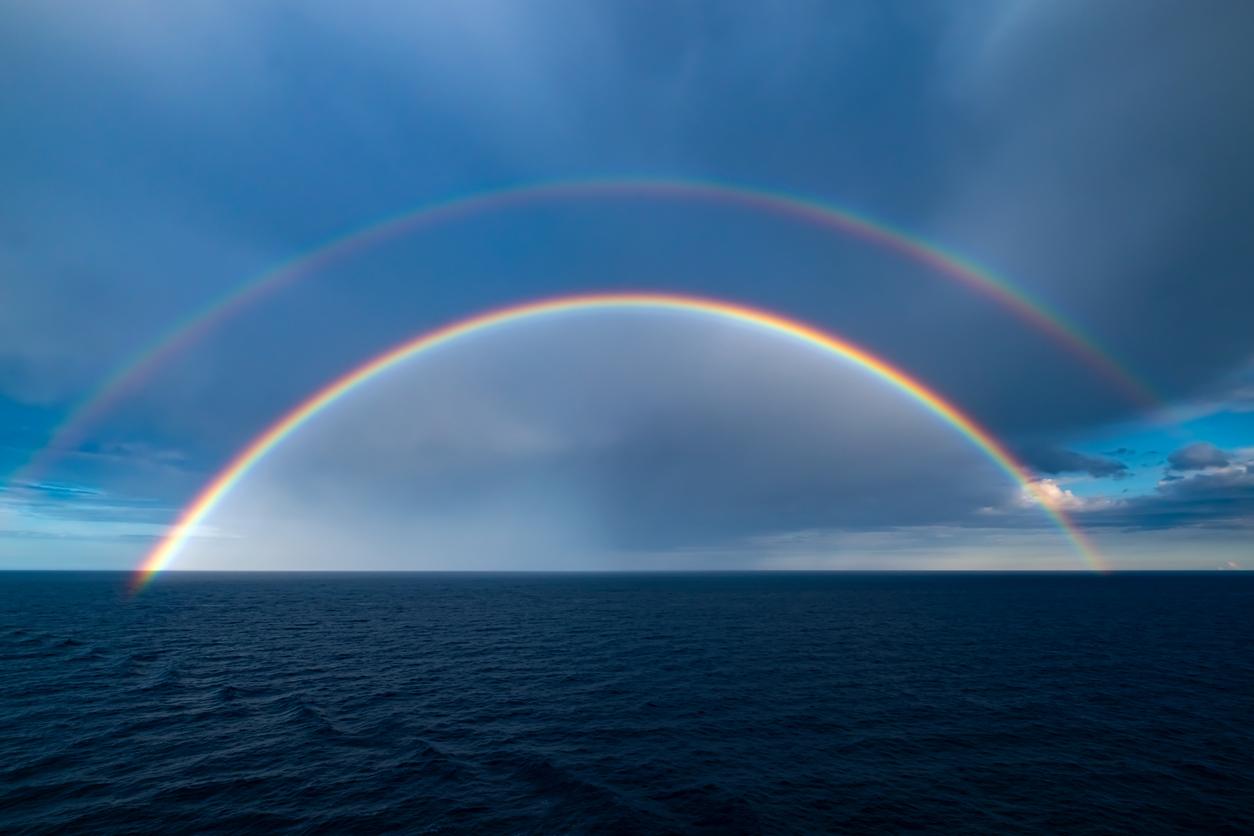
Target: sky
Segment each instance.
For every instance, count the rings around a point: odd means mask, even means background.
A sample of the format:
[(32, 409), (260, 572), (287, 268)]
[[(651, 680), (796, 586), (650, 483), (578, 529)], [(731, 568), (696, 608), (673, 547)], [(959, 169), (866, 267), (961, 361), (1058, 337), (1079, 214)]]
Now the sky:
[[(1186, 4), (1163, 0), (763, 3), (461, 0), (423, 3), (69, 1), (0, 8), (0, 333), (0, 568), (134, 568), (162, 541), (187, 505), (251, 440), (314, 392), (394, 345), (467, 316), (539, 298), (595, 292), (664, 292), (726, 300), (801, 321), (856, 344), (936, 392), (1014, 454), (1034, 484), (1028, 489), (917, 400), (859, 366), (743, 323), (671, 311), (590, 311), (516, 322), (411, 358), (337, 400), (260, 459), (183, 542), (173, 569), (1088, 569), (1046, 510), (1068, 514), (1113, 569), (1246, 569), (1254, 565), (1254, 253), (1249, 196), (1254, 190), (1253, 6), (1242, 3)], [(776, 208), (692, 190), (575, 189), (479, 203), (309, 260), (286, 281), (191, 332), (185, 326), (247, 282), (381, 221), (453, 199), (548, 183), (605, 181), (711, 183), (820, 203), (879, 223), (1000, 281), (1070, 328), (1071, 338), (896, 247)]]

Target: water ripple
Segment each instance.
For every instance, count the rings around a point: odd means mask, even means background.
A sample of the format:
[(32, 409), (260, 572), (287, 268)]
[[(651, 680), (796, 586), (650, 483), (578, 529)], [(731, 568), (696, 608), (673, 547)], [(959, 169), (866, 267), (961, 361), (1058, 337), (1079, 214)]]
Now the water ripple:
[(1248, 832), (1254, 828), (1254, 578), (1192, 575), (1041, 576), (979, 575), (458, 576), (166, 576), (136, 600), (121, 594), (126, 578), (114, 574), (0, 574), (0, 717), (0, 830), (34, 832), (694, 832), (725, 833), (928, 830), (944, 832)]

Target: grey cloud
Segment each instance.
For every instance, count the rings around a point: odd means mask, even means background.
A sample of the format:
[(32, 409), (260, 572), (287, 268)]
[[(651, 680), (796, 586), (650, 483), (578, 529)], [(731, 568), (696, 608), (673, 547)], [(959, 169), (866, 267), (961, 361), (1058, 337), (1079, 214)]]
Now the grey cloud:
[[(934, 238), (1051, 301), (1173, 400), (1199, 391), (1254, 353), (1248, 224), (1254, 120), (1248, 101), (1250, 5), (1148, 2), (965, 3), (942, 12), (912, 3), (808, 3), (780, 16), (751, 3), (689, 3), (663, 19), (634, 3), (515, 5), (474, 1), (442, 9), (315, 4), (294, 8), (137, 2), (107, 13), (85, 1), (60, 15), (36, 5), (6, 8), (6, 65), (29, 82), (4, 92), (8, 201), (0, 242), (0, 292), (0, 391), (52, 411), (70, 403), (149, 337), (281, 255), (428, 198), (541, 176), (637, 171), (737, 179), (824, 196)], [(840, 236), (777, 234), (771, 219), (652, 210), (590, 222), (583, 206), (559, 223), (529, 225), (522, 214), (466, 227), (465, 246), (429, 260), (404, 247), (345, 266), (342, 281), (319, 281), (253, 311), (173, 363), (78, 452), (129, 489), (179, 497), (297, 398), (399, 337), (505, 300), (592, 287), (656, 287), (726, 296), (801, 315), (846, 334), (924, 379), (1015, 446), (1039, 440), (1043, 472), (1119, 476), (1119, 463), (1058, 448), (1068, 431), (1128, 416), (1130, 408), (1089, 368), (997, 306), (896, 258)], [(748, 398), (724, 376), (708, 386), (649, 376), (678, 344), (661, 338), (618, 361), (594, 350), (605, 385), (586, 367), (566, 380), (475, 371), (439, 382), (440, 399), (397, 403), (343, 426), (355, 444), (316, 450), (330, 481), (288, 459), (276, 490), (304, 487), (338, 497), (353, 484), (389, 515), (354, 512), (384, 529), (413, 506), (438, 502), (469, 527), (488, 519), (469, 510), (478, 492), (540, 490), (568, 498), (620, 544), (641, 548), (810, 526), (969, 525), (973, 509), (1004, 503), (1009, 485), (945, 434), (858, 395), (846, 416), (829, 396), (809, 416), (788, 413), (817, 376), (802, 362), (747, 364), (750, 379), (779, 378), (774, 398)], [(1184, 477), (1121, 510), (1129, 526), (1241, 515)], [(557, 500), (535, 502), (536, 526), (512, 525), (537, 545), (565, 523)], [(543, 406), (576, 382), (594, 419)], [(181, 454), (140, 467), (137, 439)], [(1250, 404), (1248, 378), (1216, 401)], [(1037, 520), (1003, 517), (1007, 529)]]
[[(1245, 88), (1231, 80), (1250, 76), (1254, 63), (1245, 41), (1254, 24), (1254, 5), (1239, 3), (1210, 6), (1137, 0), (1106, 3), (1064, 2), (1008, 4), (964, 30), (964, 53), (974, 57), (955, 76), (955, 101), (967, 108), (975, 127), (970, 138), (982, 148), (959, 171), (952, 199), (939, 207), (939, 225), (950, 239), (1020, 280), (1096, 331), (1101, 342), (1169, 398), (1198, 391), (1250, 359), (1254, 347), (1247, 311), (1254, 307), (1254, 247), (1249, 235), (1248, 195), (1254, 186), (1254, 112)], [(1082, 415), (1087, 405), (1064, 400), (1056, 409)], [(1089, 411), (1092, 421), (1111, 411), (1098, 400)], [(1181, 306), (1206, 314), (1180, 318)]]
[[(317, 553), (330, 562), (358, 536), (384, 550), (370, 559), (414, 564), (409, 546), (389, 557), (384, 543), (422, 544), (421, 551), (445, 561), (462, 552), (476, 565), (490, 553), (508, 561), (496, 539), (512, 529), (522, 545), (513, 565), (556, 566), (583, 559), (564, 550), (621, 553), (706, 547), (794, 528), (827, 527), (861, 530), (904, 525), (1044, 525), (1044, 516), (1026, 512), (1004, 520), (982, 516), (982, 508), (1008, 505), (1016, 490), (1012, 482), (962, 437), (915, 402), (858, 369), (801, 345), (734, 325), (667, 316), (615, 316), (551, 321), (542, 328), (515, 327), (403, 368), (316, 420), (274, 454), (210, 521), (224, 532), (247, 533), (248, 545), (206, 537), (194, 559), (211, 563), (236, 554)], [(300, 542), (299, 550), (277, 540), (280, 531)]]
[(1202, 469), (1192, 468), (1183, 472), (1166, 475), (1152, 493), (1120, 500), (1102, 508), (1081, 514), (1077, 517), (1083, 524), (1103, 528), (1123, 528), (1131, 530), (1182, 528), (1224, 530), (1254, 530), (1254, 451), (1244, 450), (1228, 456), (1230, 460), (1226, 466), (1211, 465)]
[[(370, 3), (349, 13), (330, 3), (284, 12), (197, 5), (185, 12), (146, 2), (109, 16), (81, 3), (83, 15), (22, 14), (39, 20), (46, 53), (85, 51), (98, 63), (128, 67), (104, 93), (125, 103), (145, 133), (175, 139), (137, 154), (127, 136), (92, 136), (97, 153), (135, 182), (176, 181), (211, 194), (222, 216), (254, 230), (291, 222), (300, 242), (432, 195), (536, 174), (643, 169), (741, 178), (823, 194), (915, 229), (935, 210), (934, 236), (963, 245), (1104, 332), (1111, 299), (1083, 298), (1106, 274), (1065, 262), (1071, 249), (1102, 262), (1116, 242), (1085, 238), (1134, 212), (1103, 210), (1096, 222), (1073, 204), (1092, 172), (1123, 169), (1090, 157), (1141, 140), (1111, 119), (1091, 119), (1090, 79), (1055, 61), (1059, 42), (1070, 46), (1072, 33), (1118, 29), (1118, 14), (1026, 6), (1003, 20), (1002, 4), (964, 4), (961, 12), (920, 11), (916, 3), (808, 4), (788, 15), (770, 15), (751, 3), (690, 4), (665, 21), (630, 4), (551, 3), (532, 6), (475, 2), (421, 9)], [(1003, 433), (1103, 420), (1127, 408), (1100, 383), (998, 309), (891, 258), (831, 267), (830, 251), (806, 261), (773, 245), (752, 274), (733, 284), (717, 263), (690, 263), (686, 272), (720, 276), (702, 291), (723, 291), (776, 307), (808, 311), (912, 368)], [(0, 370), (25, 397), (53, 400), (100, 369), (76, 358), (108, 355), (113, 346), (58, 357), (57, 346), (78, 342), (48, 338), (47, 357)], [(149, 79), (163, 108), (204, 99), (206, 78), (212, 88), (249, 89), (248, 100), (227, 98), (208, 126), (184, 113), (152, 119)], [(1162, 73), (1198, 76), (1191, 33), (1169, 26)], [(13, 317), (82, 329), (84, 344), (99, 326), (37, 300)], [(1122, 37), (1134, 69), (1112, 71), (1114, 87), (1158, 66), (1145, 57), (1143, 31)], [(242, 404), (280, 376), (265, 368), (262, 384), (235, 368), (221, 370)], [(1076, 64), (1105, 79), (1104, 43), (1092, 37), (1078, 40)], [(1102, 188), (1121, 209), (1142, 205), (1138, 175)], [(145, 241), (170, 237), (161, 225), (144, 220), (130, 236), (142, 256)], [(1128, 107), (1156, 124), (1173, 105), (1140, 98)], [(473, 309), (487, 280), (479, 276), (448, 309)], [(1025, 78), (1039, 94), (1026, 106), (1001, 86)], [(319, 60), (304, 64), (311, 45), (290, 42), (293, 31), (317, 41)], [(942, 36), (953, 29), (979, 47), (951, 49)], [(1132, 230), (1109, 238), (1160, 240), (1131, 220)], [(209, 138), (190, 158), (178, 154), (189, 136)], [(306, 86), (315, 86), (325, 107), (304, 109)], [(969, 161), (958, 148), (989, 148), (988, 156)], [(1065, 226), (1075, 223), (1086, 242), (1077, 248)], [(600, 283), (609, 268), (576, 271)], [(77, 296), (81, 285), (66, 281), (58, 296)], [(49, 392), (35, 391), (64, 376), (72, 382)], [(1211, 204), (1206, 179), (1196, 215)], [(110, 277), (126, 273), (128, 258), (115, 261)], [(1222, 37), (1216, 52), (1229, 61), (1231, 43)], [(225, 44), (218, 67), (208, 44)], [(884, 141), (915, 134), (928, 141)], [(177, 204), (163, 216), (187, 217)], [(149, 299), (139, 286), (126, 299)], [(980, 58), (959, 68), (957, 55)], [(1156, 175), (1174, 167), (1145, 164)], [(70, 171), (61, 157), (50, 170)], [(265, 355), (248, 345), (248, 360)], [(184, 418), (208, 411), (199, 403)], [(322, 316), (341, 300), (329, 297)], [(152, 316), (174, 316), (176, 305)]]
[[(159, 334), (191, 306), (201, 305), (223, 278), (237, 278), (264, 262), (250, 246), (187, 217), (194, 211), (180, 200), (168, 202), (148, 196), (122, 195), (103, 190), (88, 200), (72, 188), (25, 181), (11, 186), (26, 209), (0, 236), (0, 273), (5, 277), (0, 315), (0, 392), (21, 402), (48, 405), (92, 389), (93, 384)], [(123, 213), (100, 212), (100, 201), (116, 200), (127, 207)]]
[[(1100, 478), (1123, 478), (1130, 474), (1127, 465), (1115, 458), (1090, 455), (1058, 447), (1031, 448), (1025, 456), (1027, 462), (1038, 471), (1048, 474), (1073, 473), (1083, 473)], [(1131, 452), (1121, 449), (1111, 455), (1127, 454)]]
[(1231, 461), (1229, 455), (1214, 445), (1207, 442), (1196, 442), (1179, 449), (1169, 454), (1168, 459), (1169, 466), (1173, 469), (1179, 471), (1203, 470), (1210, 468), (1220, 468), (1227, 467)]

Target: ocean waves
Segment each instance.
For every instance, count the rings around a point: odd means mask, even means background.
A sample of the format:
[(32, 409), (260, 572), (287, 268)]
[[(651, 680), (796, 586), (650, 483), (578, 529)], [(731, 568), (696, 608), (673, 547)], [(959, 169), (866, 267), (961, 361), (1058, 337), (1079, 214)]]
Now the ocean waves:
[(1197, 575), (614, 575), (166, 576), (133, 600), (121, 575), (9, 573), (0, 577), (0, 657), (5, 669), (0, 757), (0, 828), (7, 831), (564, 832), (799, 832), (830, 830), (1165, 832), (1249, 829), (1253, 806), (1254, 582)]

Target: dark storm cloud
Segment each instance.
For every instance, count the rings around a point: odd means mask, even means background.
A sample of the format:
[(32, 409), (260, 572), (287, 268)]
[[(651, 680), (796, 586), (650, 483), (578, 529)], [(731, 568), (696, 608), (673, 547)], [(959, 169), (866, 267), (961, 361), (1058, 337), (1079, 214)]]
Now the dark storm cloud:
[[(1127, 476), (1129, 472), (1126, 464), (1111, 456), (1095, 456), (1061, 448), (1031, 448), (1025, 455), (1026, 462), (1040, 472), (1052, 475), (1066, 473), (1083, 473), (1100, 478), (1122, 478)], [(1131, 451), (1116, 451), (1116, 454), (1126, 454)]]
[[(720, 178), (817, 195), (923, 234), (994, 269), (1055, 306), (1170, 401), (1205, 393), (1217, 404), (1250, 403), (1248, 384), (1219, 386), (1254, 355), (1248, 195), (1254, 188), (1254, 110), (1241, 80), (1254, 73), (1247, 42), (1254, 6), (1149, 2), (793, 3), (785, 15), (751, 2), (680, 3), (667, 16), (634, 2), (390, 4), (358, 4), (29, 4), (0, 10), (0, 69), (26, 82), (1, 89), (0, 171), (6, 184), (0, 231), (0, 422), (38, 412), (44, 422), (19, 435), (34, 445), (119, 362), (247, 276), (352, 227), (438, 197), (535, 179), (621, 172)], [(1118, 459), (1071, 452), (1089, 430), (1139, 410), (1074, 354), (981, 295), (864, 242), (754, 215), (643, 203), (626, 212), (575, 205), (477, 220), (358, 257), (254, 308), (161, 370), (124, 401), (48, 479), (180, 502), (262, 427), (319, 385), (407, 335), (506, 301), (592, 288), (654, 287), (741, 299), (829, 326), (909, 370), (1030, 457), (1041, 472), (1120, 477)], [(565, 424), (566, 439), (535, 439), (495, 419), (468, 427), (464, 446), (428, 451), (450, 484), (469, 484), (496, 465), (469, 429), (547, 448), (549, 461), (592, 478), (623, 542), (660, 544), (810, 525), (965, 524), (971, 509), (1003, 502), (1007, 485), (884, 434), (839, 460), (823, 425), (801, 422), (793, 436), (749, 431), (773, 427), (768, 405), (728, 400), (726, 416), (692, 410), (692, 392), (659, 388), (672, 398), (628, 440), (595, 444)], [(900, 471), (918, 466), (919, 482), (903, 494)], [(172, 452), (141, 466), (142, 450)]]
[(1229, 455), (1214, 445), (1207, 442), (1196, 442), (1170, 453), (1168, 457), (1168, 464), (1175, 471), (1188, 471), (1227, 467), (1231, 461)]
[[(103, 281), (118, 289), (83, 308), (103, 320), (133, 314), (134, 300), (161, 299), (142, 283), (186, 273), (186, 265), (149, 257), (151, 243), (178, 239), (150, 218), (185, 219), (192, 235), (279, 254), (427, 197), (535, 176), (644, 169), (727, 177), (823, 194), (960, 246), (1061, 307), (1171, 396), (1219, 372), (1251, 344), (1235, 321), (1248, 284), (1232, 280), (1250, 261), (1234, 200), (1248, 191), (1249, 108), (1231, 78), (1248, 76), (1243, 3), (1204, 16), (1182, 4), (967, 4), (949, 11), (904, 3), (799, 4), (789, 15), (766, 14), (753, 3), (690, 4), (663, 19), (631, 3), (472, 3), (410, 8), (374, 3), (353, 14), (331, 3), (293, 9), (140, 5), (111, 15), (83, 3), (75, 16), (23, 11), (11, 29), (31, 34), (10, 56), (25, 76), (46, 77), (54, 96), (14, 94), (13, 178), (53, 194), (102, 194), (112, 216), (136, 217), (125, 183), (164, 183), (161, 212), (140, 211), (132, 229), (109, 235), (120, 253), (90, 256)], [(723, 277), (702, 287), (813, 316), (903, 363), (1004, 433), (1045, 432), (1126, 414), (1130, 406), (1085, 367), (996, 306), (892, 259), (826, 271), (802, 260), (789, 270), (776, 244), (751, 287), (735, 286), (720, 263), (691, 260), (690, 272)], [(15, 322), (39, 322), (43, 330), (10, 328), (22, 386), (52, 386), (66, 360), (29, 351), (40, 341), (84, 348), (67, 356), (110, 356), (111, 345), (91, 344), (72, 300), (63, 310), (44, 303), (10, 307)], [(510, 297), (549, 291), (551, 285), (521, 277), (508, 287), (486, 287), (482, 278), (407, 293), (424, 310), (466, 311)], [(274, 337), (259, 329), (233, 338), (237, 353), (218, 346), (207, 370), (254, 400), (248, 367)], [(1168, 341), (1143, 339), (1163, 328), (1184, 280), (1199, 302), (1223, 297), (1203, 332)], [(84, 92), (48, 68), (53, 54), (127, 120), (105, 124), (85, 118)], [(361, 350), (358, 338), (324, 327), (329, 369)], [(79, 147), (51, 129), (67, 118), (104, 164), (83, 169)], [(548, 264), (548, 270), (603, 280), (607, 270), (592, 258), (582, 266)], [(84, 298), (64, 270), (53, 299)], [(45, 269), (34, 251), (13, 266), (19, 274)], [(328, 318), (343, 301), (332, 296), (307, 319)], [(375, 307), (404, 311), (406, 300), (380, 294)], [(550, 253), (579, 252), (581, 241), (557, 241)], [(219, 282), (237, 281), (244, 270), (220, 269)], [(156, 308), (152, 333), (175, 308)], [(292, 329), (315, 329), (294, 310)], [(297, 91), (310, 84), (320, 92), (315, 101)], [(192, 423), (204, 404), (188, 404)]]
[[(1254, 56), (1245, 45), (1254, 27), (1254, 5), (1235, 2), (1211, 6), (1134, 0), (1108, 3), (1066, 2), (999, 4), (986, 16), (972, 15), (963, 52), (973, 57), (955, 88), (977, 126), (969, 138), (980, 149), (955, 170), (960, 179), (939, 220), (955, 241), (1021, 280), (1066, 311), (1167, 398), (1198, 391), (1254, 355), (1254, 335), (1247, 312), (1254, 307), (1254, 240), (1249, 235), (1249, 194), (1254, 185), (1254, 108), (1245, 85), (1233, 81), (1254, 73)], [(1007, 399), (994, 411), (1032, 410), (1020, 419), (1054, 423), (1099, 419), (1119, 406), (1105, 398), (1057, 397), (1072, 387), (1057, 377), (1021, 400)], [(1204, 315), (1180, 317), (1181, 306)]]

